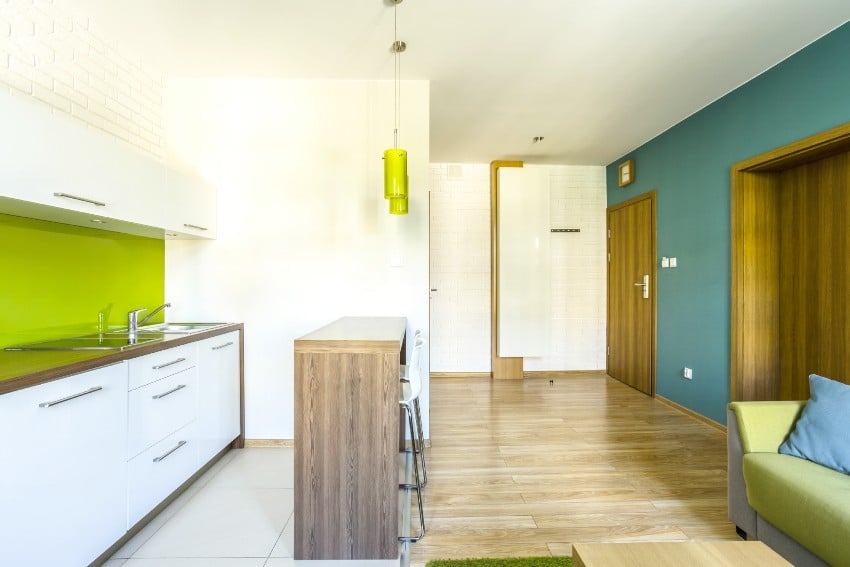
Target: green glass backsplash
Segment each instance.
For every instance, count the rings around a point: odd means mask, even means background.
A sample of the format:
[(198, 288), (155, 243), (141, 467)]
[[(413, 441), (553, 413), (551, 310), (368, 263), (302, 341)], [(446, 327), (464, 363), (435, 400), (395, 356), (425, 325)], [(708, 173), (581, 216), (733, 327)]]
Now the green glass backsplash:
[(110, 327), (126, 326), (127, 311), (142, 307), (152, 309), (164, 302), (164, 241), (147, 238), (0, 214), (0, 347), (38, 340), (98, 332), (98, 313), (104, 313), (104, 324)]

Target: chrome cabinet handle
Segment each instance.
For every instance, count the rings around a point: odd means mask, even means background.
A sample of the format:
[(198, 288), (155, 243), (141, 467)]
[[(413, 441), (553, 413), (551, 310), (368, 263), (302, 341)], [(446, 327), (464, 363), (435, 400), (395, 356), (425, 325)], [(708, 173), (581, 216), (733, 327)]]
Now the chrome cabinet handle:
[(47, 408), (93, 393), (102, 390), (102, 386), (96, 386), (84, 391), (53, 401), (40, 403), (39, 407), (43, 408)]
[(209, 229), (206, 227), (192, 224), (184, 223), (184, 227), (189, 228), (195, 229), (203, 231), (207, 231)]
[(218, 350), (232, 345), (234, 344), (232, 341), (218, 346), (211, 347), (211, 350)]
[(154, 395), (152, 397), (153, 400), (161, 399), (186, 387), (186, 385), (185, 384), (181, 384), (176, 387), (170, 390), (160, 394)]
[(106, 206), (106, 203), (91, 199), (61, 192), (54, 192), (54, 196), (76, 200), (96, 205), (97, 206)]
[(153, 462), (158, 462), (162, 461), (179, 449), (188, 442), (184, 440), (178, 442), (177, 445), (172, 448), (165, 453), (157, 457), (153, 458)]
[(177, 364), (186, 360), (186, 358), (179, 358), (170, 362), (159, 365), (156, 365), (151, 368), (154, 370), (158, 370), (172, 365)]

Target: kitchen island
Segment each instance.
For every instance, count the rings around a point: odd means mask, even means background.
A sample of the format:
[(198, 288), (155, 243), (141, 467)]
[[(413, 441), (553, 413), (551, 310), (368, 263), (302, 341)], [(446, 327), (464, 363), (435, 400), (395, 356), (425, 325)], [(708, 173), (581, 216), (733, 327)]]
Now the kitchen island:
[(295, 560), (389, 560), (398, 558), (398, 520), (399, 366), (404, 360), (406, 318), (401, 317), (345, 317), (295, 340)]

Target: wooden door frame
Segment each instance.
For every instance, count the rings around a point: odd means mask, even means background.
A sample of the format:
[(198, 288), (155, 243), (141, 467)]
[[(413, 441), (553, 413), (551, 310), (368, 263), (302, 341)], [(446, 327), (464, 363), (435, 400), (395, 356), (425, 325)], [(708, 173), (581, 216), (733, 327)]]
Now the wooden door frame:
[[(620, 203), (607, 207), (606, 212), (606, 229), (610, 236), (610, 217), (611, 213), (649, 199), (651, 208), (651, 247), (653, 259), (650, 273), (652, 282), (650, 296), (651, 322), (650, 383), (650, 397), (656, 397), (656, 357), (657, 343), (656, 339), (657, 319), (657, 291), (658, 287), (657, 268), (657, 193), (655, 189), (651, 191), (638, 195)], [(609, 370), (609, 362), (608, 349), (610, 345), (610, 323), (611, 315), (610, 310), (611, 300), (610, 269), (607, 269), (606, 320), (606, 374)], [(606, 239), (606, 250), (610, 255), (610, 239)]]
[(838, 126), (752, 157), (732, 165), (730, 185), (731, 227), (730, 383), (730, 401), (780, 400), (779, 273), (780, 255), (776, 245), (781, 228), (779, 203), (780, 175), (783, 171), (850, 150), (850, 122)]
[(497, 160), (491, 162), (490, 167), (491, 240), (491, 378), (496, 379), (523, 379), (523, 357), (502, 357), (498, 356), (499, 306), (499, 258), (498, 237), (499, 233), (498, 198), (499, 193), (498, 170), (503, 167), (523, 167), (524, 161), (515, 161)]

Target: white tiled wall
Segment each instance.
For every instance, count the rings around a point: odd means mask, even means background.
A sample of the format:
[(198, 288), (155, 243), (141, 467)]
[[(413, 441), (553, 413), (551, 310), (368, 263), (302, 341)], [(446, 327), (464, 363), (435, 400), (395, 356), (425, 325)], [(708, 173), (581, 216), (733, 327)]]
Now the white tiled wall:
[[(431, 164), (431, 232), (430, 255), (431, 287), (439, 290), (431, 295), (431, 372), (490, 372), (490, 213), (489, 164)], [(580, 228), (580, 233), (551, 233), (552, 273), (551, 302), (552, 310), (550, 356), (525, 359), (525, 370), (588, 370), (605, 368), (606, 314), (606, 255), (605, 220), (607, 203), (605, 169), (598, 166), (550, 166), (550, 194), (551, 228)]]
[(160, 73), (139, 61), (120, 52), (116, 44), (100, 36), (92, 23), (87, 19), (66, 14), (50, 0), (0, 0), (0, 92), (29, 97), (52, 108), (54, 113), (67, 115), (159, 159), (163, 159), (164, 153), (162, 138), (162, 79)]
[(432, 372), (490, 372), (490, 209), (489, 164), (431, 164), (430, 213), (430, 287), (438, 290), (431, 293), (431, 344), (430, 359)]

